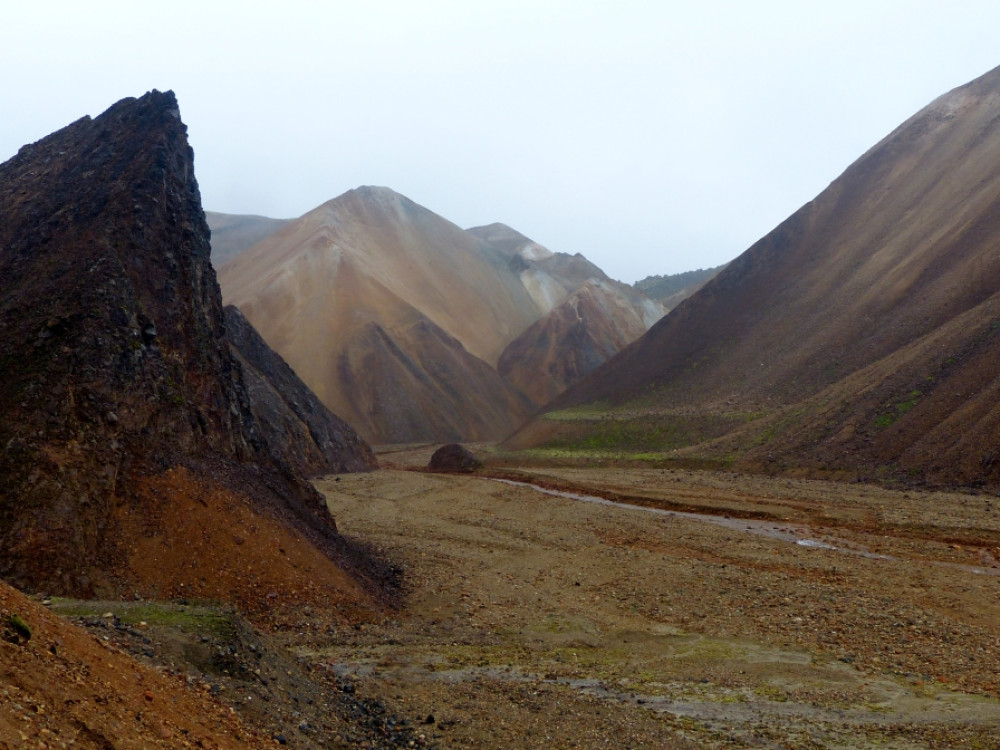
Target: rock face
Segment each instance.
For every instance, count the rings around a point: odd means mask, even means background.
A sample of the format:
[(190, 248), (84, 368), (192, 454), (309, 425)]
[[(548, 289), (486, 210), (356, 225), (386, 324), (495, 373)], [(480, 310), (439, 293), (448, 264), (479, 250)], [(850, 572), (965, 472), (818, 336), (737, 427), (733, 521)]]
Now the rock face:
[(124, 99), (97, 118), (84, 118), (24, 149), (0, 168), (0, 445), (0, 574), (19, 586), (73, 594), (118, 593), (135, 581), (129, 558), (131, 542), (116, 533), (131, 516), (155, 518), (155, 507), (141, 507), (139, 487), (171, 466), (185, 466), (195, 485), (227, 486), (276, 523), (290, 524), (334, 555), (339, 536), (319, 497), (290, 466), (268, 452), (266, 438), (255, 422), (247, 388), (227, 341), (220, 294), (209, 258), (209, 236), (193, 171), (193, 156), (173, 93), (152, 92), (139, 99)]
[[(866, 153), (818, 196), (769, 233), (617, 357), (569, 389), (552, 406), (559, 409), (601, 402), (648, 416), (663, 433), (678, 434), (698, 420), (732, 417), (728, 439), (707, 448), (751, 466), (795, 466), (846, 472), (847, 476), (921, 478), (941, 483), (1000, 484), (1000, 253), (1000, 68), (935, 100)], [(518, 444), (530, 444), (546, 432), (536, 425), (519, 436)]]
[(377, 462), (371, 449), (348, 424), (329, 411), (305, 385), (283, 359), (268, 346), (237, 308), (228, 305), (224, 310), (227, 336), (234, 356), (241, 365), (255, 422), (270, 453), (305, 476), (334, 473), (365, 471), (377, 468)]
[(477, 459), (471, 451), (459, 444), (449, 444), (441, 447), (433, 453), (428, 465), (429, 471), (448, 473), (471, 473), (482, 466), (481, 462)]

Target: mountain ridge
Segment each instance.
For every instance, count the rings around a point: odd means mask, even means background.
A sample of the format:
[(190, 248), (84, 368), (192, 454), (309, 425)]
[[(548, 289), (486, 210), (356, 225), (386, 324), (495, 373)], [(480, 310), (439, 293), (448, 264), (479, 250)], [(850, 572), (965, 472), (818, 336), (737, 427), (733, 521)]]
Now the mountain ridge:
[[(505, 347), (540, 317), (549, 313), (592, 277), (611, 284), (602, 271), (581, 256), (554, 253), (501, 223), (467, 231), (388, 188), (363, 186), (323, 203), (220, 268), (220, 280), (226, 301), (237, 305), (329, 408), (345, 417), (373, 442), (495, 440), (506, 436), (540, 404), (526, 398), (517, 384), (503, 380), (495, 370)], [(659, 311), (657, 305), (635, 302), (643, 307), (643, 320)], [(617, 292), (631, 303), (639, 297), (623, 287)]]
[[(935, 397), (948, 381), (928, 351), (913, 369), (921, 375), (893, 388), (878, 386), (883, 401), (855, 414), (852, 437), (845, 432), (849, 409), (824, 418), (812, 411), (824, 392), (852, 403), (871, 390), (871, 385), (851, 377), (878, 363), (904, 368), (905, 350), (948, 329), (954, 350), (976, 352), (969, 330), (953, 324), (994, 299), (1000, 284), (1000, 263), (993, 248), (1000, 229), (1000, 179), (992, 166), (1000, 160), (1000, 72), (999, 68), (936, 99), (871, 148), (828, 187), (735, 260), (607, 365), (580, 381), (550, 406), (553, 411), (601, 402), (679, 416), (682, 405), (704, 414), (787, 414), (735, 430), (748, 440), (715, 438), (745, 465), (775, 466), (800, 460), (811, 467), (837, 467), (871, 477), (878, 473), (922, 476), (948, 482), (997, 481), (994, 468), (984, 472), (979, 458), (952, 472), (936, 467), (935, 449), (909, 449), (920, 441), (916, 425), (944, 424), (950, 417)], [(987, 456), (990, 429), (960, 437), (948, 452)], [(996, 373), (970, 352), (970, 361), (958, 363), (985, 378), (978, 388), (984, 395)], [(534, 443), (530, 432), (552, 434), (537, 424), (512, 442)], [(983, 406), (976, 413), (976, 423), (993, 423), (995, 417)], [(780, 441), (794, 427), (800, 437)], [(806, 411), (792, 419), (797, 403)]]

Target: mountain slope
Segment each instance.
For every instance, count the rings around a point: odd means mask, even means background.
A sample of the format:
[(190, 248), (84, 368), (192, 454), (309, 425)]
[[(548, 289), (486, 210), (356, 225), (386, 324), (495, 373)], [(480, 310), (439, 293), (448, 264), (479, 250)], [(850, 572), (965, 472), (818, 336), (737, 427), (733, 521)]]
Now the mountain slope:
[(224, 310), (227, 337), (235, 359), (241, 365), (252, 413), (270, 452), (304, 476), (372, 470), (378, 466), (375, 457), (368, 445), (363, 442), (349, 425), (328, 410), (287, 365), (264, 341), (236, 307), (228, 306)]
[(495, 366), (505, 347), (537, 319), (552, 310), (590, 278), (607, 279), (601, 271), (580, 256), (552, 253), (502, 224), (466, 231), (386, 188), (364, 187), (347, 193), (302, 216), (220, 269), (220, 280), (227, 302), (237, 305), (329, 408), (348, 419), (367, 438), (375, 442), (444, 441), (498, 439), (510, 433), (537, 405), (497, 375)]
[[(349, 550), (317, 494), (288, 464), (268, 450), (263, 429), (255, 422), (247, 387), (227, 341), (221, 298), (209, 257), (208, 233), (193, 172), (193, 157), (173, 94), (153, 91), (139, 99), (124, 99), (97, 118), (84, 118), (22, 150), (0, 168), (0, 443), (5, 448), (0, 473), (0, 574), (16, 585), (58, 593), (111, 596), (164, 593), (166, 571), (173, 569), (173, 587), (195, 586), (206, 597), (232, 601), (240, 586), (223, 585), (222, 569), (236, 565), (250, 554), (235, 538), (266, 529), (304, 555), (319, 555), (330, 570), (314, 593), (318, 601), (372, 601), (362, 569), (369, 563)], [(202, 542), (207, 529), (223, 530), (211, 558), (192, 560), (188, 552)], [(274, 582), (301, 576), (289, 562), (278, 559), (271, 568)], [(143, 545), (153, 545), (156, 554), (136, 555)], [(245, 509), (239, 521), (228, 511), (232, 507)]]
[(223, 264), (287, 224), (288, 220), (271, 218), (254, 215), (237, 215), (206, 211), (205, 216), (211, 232), (211, 259), (216, 269)]
[(582, 285), (557, 307), (537, 321), (506, 347), (498, 362), (498, 371), (503, 378), (528, 396), (537, 407), (549, 402), (569, 385), (592, 371), (642, 334), (664, 314), (664, 308), (621, 283), (593, 278)]
[[(1000, 118), (1000, 68), (936, 100), (875, 146), (816, 198), (763, 238), (614, 360), (559, 397), (553, 409), (603, 402), (663, 415), (731, 416), (735, 425), (753, 416), (772, 415), (739, 430), (717, 446), (720, 454), (734, 451), (747, 463), (803, 462), (813, 467), (844, 467), (864, 473), (908, 473), (946, 481), (996, 481), (996, 400), (990, 400), (1000, 368), (995, 309), (1000, 280)], [(518, 438), (523, 444), (553, 432), (537, 423)], [(958, 464), (944, 468), (938, 458), (944, 445), (949, 455), (966, 457)], [(963, 435), (951, 427), (958, 408), (968, 429)]]
[(668, 309), (676, 307), (679, 303), (693, 294), (723, 269), (724, 265), (706, 269), (701, 269), (675, 274), (649, 276), (634, 283), (633, 287), (649, 297), (658, 301)]

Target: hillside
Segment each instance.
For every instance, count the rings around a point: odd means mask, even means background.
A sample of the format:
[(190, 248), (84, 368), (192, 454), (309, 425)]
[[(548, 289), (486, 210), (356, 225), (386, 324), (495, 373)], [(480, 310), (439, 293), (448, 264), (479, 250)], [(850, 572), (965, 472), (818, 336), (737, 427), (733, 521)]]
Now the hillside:
[(331, 200), (287, 225), (220, 269), (220, 281), (226, 301), (237, 306), (327, 406), (353, 424), (365, 438), (378, 443), (499, 439), (512, 432), (536, 406), (515, 384), (502, 379), (495, 368), (505, 348), (534, 322), (554, 309), (590, 278), (607, 278), (582, 256), (553, 253), (502, 224), (465, 230), (387, 188), (362, 187)]
[(585, 282), (557, 307), (534, 323), (506, 347), (497, 365), (501, 376), (528, 396), (534, 404), (541, 406), (549, 402), (568, 386), (595, 369), (643, 333), (662, 316), (664, 310), (661, 306), (618, 282), (594, 278)]
[(1000, 171), (1000, 68), (935, 100), (871, 149), (817, 197), (763, 238), (625, 351), (556, 400), (551, 410), (614, 414), (614, 436), (599, 434), (609, 428), (590, 418), (558, 424), (542, 419), (525, 428), (511, 445), (544, 443), (626, 445), (642, 434), (642, 449), (676, 449), (726, 434), (725, 440), (686, 452), (740, 465), (775, 468), (799, 466), (862, 476), (901, 476), (944, 482), (997, 484), (1000, 473), (995, 447), (1000, 430), (1000, 298)]
[(634, 283), (633, 287), (652, 299), (657, 300), (667, 308), (672, 309), (694, 293), (723, 269), (725, 265), (704, 269), (700, 269), (674, 274), (648, 276)]
[(213, 265), (217, 268), (287, 224), (288, 220), (271, 218), (255, 215), (240, 215), (206, 211), (205, 216), (211, 232), (211, 258)]
[[(273, 623), (290, 614), (282, 597), (265, 605), (267, 590), (309, 582), (306, 599), (362, 607), (378, 607), (377, 567), (342, 539), (315, 491), (273, 446), (280, 442), (273, 428), (255, 418), (253, 398), (228, 338), (219, 290), (209, 259), (208, 232), (193, 171), (193, 157), (173, 94), (154, 91), (140, 98), (122, 100), (96, 119), (86, 117), (22, 150), (0, 168), (0, 373), (0, 443), (6, 447), (0, 473), (0, 575), (20, 588), (81, 596), (196, 596), (239, 603), (249, 613)], [(340, 445), (320, 445), (306, 433), (281, 447), (290, 453), (311, 451), (323, 466), (373, 467), (372, 455), (345, 424)], [(274, 539), (282, 539), (287, 557), (269, 549)], [(260, 564), (267, 574), (246, 574)]]

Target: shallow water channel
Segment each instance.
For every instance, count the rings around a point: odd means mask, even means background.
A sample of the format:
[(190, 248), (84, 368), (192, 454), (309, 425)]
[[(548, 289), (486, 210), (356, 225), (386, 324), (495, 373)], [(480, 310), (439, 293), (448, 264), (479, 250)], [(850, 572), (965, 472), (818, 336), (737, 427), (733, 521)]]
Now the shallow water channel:
[[(513, 486), (528, 488), (547, 495), (663, 516), (687, 519), (709, 523), (729, 529), (795, 544), (802, 547), (827, 550), (864, 557), (869, 559), (898, 560), (903, 558), (877, 553), (836, 538), (829, 534), (823, 534), (823, 538), (818, 538), (814, 530), (805, 525), (756, 519), (736, 518), (729, 516), (669, 510), (609, 500), (601, 497), (547, 488), (527, 482), (496, 478), (488, 478), (492, 481)], [(928, 564), (966, 571), (974, 574), (1000, 576), (1000, 569), (929, 560), (907, 560), (907, 562), (924, 562)]]

